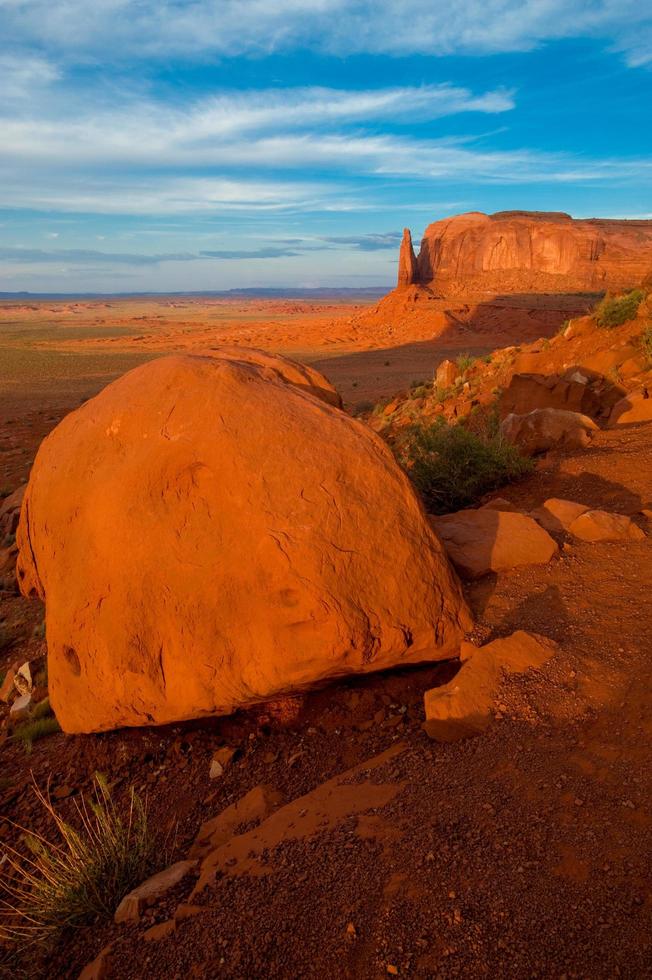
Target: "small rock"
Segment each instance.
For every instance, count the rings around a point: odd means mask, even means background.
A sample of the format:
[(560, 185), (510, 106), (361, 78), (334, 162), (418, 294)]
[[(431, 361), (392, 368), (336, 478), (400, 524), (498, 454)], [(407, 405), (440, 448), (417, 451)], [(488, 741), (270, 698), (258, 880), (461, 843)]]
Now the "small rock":
[(102, 949), (96, 958), (83, 969), (80, 974), (78, 980), (103, 980), (107, 973), (109, 965), (109, 958), (112, 946), (112, 943), (110, 943)]
[(522, 415), (508, 414), (501, 424), (501, 433), (508, 442), (519, 447), (527, 455), (536, 455), (558, 447), (563, 447), (568, 449), (583, 448), (589, 445), (594, 432), (598, 430), (596, 423), (586, 415), (561, 409), (541, 408)]
[(31, 694), (27, 693), (19, 696), (13, 703), (10, 709), (9, 716), (12, 723), (16, 723), (25, 720), (29, 715), (32, 703)]
[(467, 577), (476, 578), (493, 571), (502, 571), (523, 565), (547, 563), (558, 550), (558, 545), (536, 521), (522, 513), (514, 513), (483, 508), (478, 510), (471, 509), (430, 519), (434, 530), (441, 539), (452, 562)]
[(14, 685), (17, 691), (22, 695), (31, 694), (33, 687), (33, 680), (30, 662), (26, 660), (18, 669), (15, 674), (14, 681)]
[(152, 926), (143, 933), (143, 939), (147, 942), (158, 941), (164, 938), (174, 932), (176, 928), (176, 924), (174, 920), (167, 920)]
[(8, 702), (14, 690), (14, 680), (16, 673), (19, 668), (20, 663), (17, 661), (11, 665), (8, 669), (3, 682), (0, 688), (0, 700), (4, 702)]
[(622, 425), (637, 422), (652, 421), (652, 398), (647, 388), (641, 388), (640, 390), (630, 393), (615, 404), (611, 412), (609, 420), (610, 425)]
[(160, 872), (152, 876), (123, 898), (115, 912), (114, 921), (119, 924), (123, 922), (138, 921), (145, 905), (150, 904), (175, 886), (196, 867), (198, 862), (194, 860), (186, 860), (177, 862)]
[(209, 771), (209, 779), (215, 779), (221, 777), (231, 763), (237, 750), (229, 747), (222, 747), (214, 752)]
[(574, 520), (590, 509), (587, 505), (568, 500), (557, 498), (550, 498), (539, 508), (529, 514), (550, 533), (566, 531)]
[(641, 540), (646, 537), (645, 533), (626, 515), (615, 514), (600, 510), (590, 510), (582, 514), (571, 523), (568, 529), (571, 534), (582, 540), (593, 542), (607, 540)]
[[(501, 668), (510, 673), (522, 673), (531, 667), (538, 668), (554, 655), (558, 645), (545, 637), (519, 630), (507, 637), (498, 639), (480, 648), (466, 642), (462, 644), (460, 654), (461, 666), (459, 671), (448, 683), (425, 692), (424, 699), (426, 720), (422, 727), (430, 737), (438, 741), (451, 742), (477, 734), (485, 729), (491, 722), (493, 705), (500, 686)], [(500, 708), (507, 712), (507, 706), (501, 703)]]

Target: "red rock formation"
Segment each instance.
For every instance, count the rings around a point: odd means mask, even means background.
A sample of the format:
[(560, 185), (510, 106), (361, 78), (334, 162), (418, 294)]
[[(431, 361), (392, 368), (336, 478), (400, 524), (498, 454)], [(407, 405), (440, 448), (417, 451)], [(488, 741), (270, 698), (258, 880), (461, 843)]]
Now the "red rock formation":
[(408, 231), (404, 233), (399, 262), (399, 285), (421, 284), (435, 286), (440, 295), (455, 295), (461, 292), (486, 291), (495, 293), (564, 292), (598, 292), (635, 286), (652, 270), (652, 221), (597, 219), (576, 220), (563, 213), (528, 212), (512, 211), (489, 215), (473, 212), (435, 222), (426, 229), (412, 277), (410, 259), (411, 245)]
[(454, 656), (471, 620), (455, 576), (411, 486), (386, 445), (364, 425), (323, 400), (331, 387), (314, 372), (298, 377), (285, 360), (244, 350), (238, 360), (231, 353), (159, 358), (128, 373), (65, 418), (42, 443), (31, 472), (18, 529), (18, 576), (22, 592), (45, 598), (50, 700), (60, 723), (67, 732), (85, 732), (219, 714), (340, 676)]
[(399, 259), (398, 280), (397, 284), (399, 287), (412, 285), (418, 279), (417, 268), (417, 260), (413, 248), (410, 230), (406, 228), (403, 233), (403, 237), (400, 248)]

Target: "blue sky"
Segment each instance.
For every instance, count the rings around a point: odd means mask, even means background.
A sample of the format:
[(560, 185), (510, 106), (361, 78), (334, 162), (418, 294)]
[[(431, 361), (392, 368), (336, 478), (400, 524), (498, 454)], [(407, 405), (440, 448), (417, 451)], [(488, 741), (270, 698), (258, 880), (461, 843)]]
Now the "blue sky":
[(0, 0), (0, 291), (113, 291), (226, 289), (247, 286), (360, 286), (393, 284), (400, 231), (408, 225), (417, 241), (429, 222), (460, 211), (512, 209), (565, 210), (576, 216), (652, 217), (652, 4), (638, 0), (452, 0), (439, 4), (413, 0), (45, 0)]

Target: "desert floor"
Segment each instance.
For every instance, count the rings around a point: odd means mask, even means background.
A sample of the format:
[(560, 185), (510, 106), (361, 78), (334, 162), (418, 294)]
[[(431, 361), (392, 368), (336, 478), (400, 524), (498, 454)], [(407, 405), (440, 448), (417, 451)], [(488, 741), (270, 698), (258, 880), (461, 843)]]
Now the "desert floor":
[[(27, 826), (41, 825), (30, 779), (50, 783), (64, 809), (90, 788), (95, 770), (108, 774), (119, 800), (134, 786), (148, 796), (157, 827), (177, 826), (174, 860), (185, 856), (201, 824), (260, 784), (271, 785), (286, 804), (306, 794), (305, 811), (311, 814), (312, 792), (334, 777), (358, 784), (367, 812), (324, 809), (312, 831), (268, 844), (259, 874), (226, 873), (192, 901), (193, 909), (158, 943), (143, 940), (144, 928), (165, 920), (185, 897), (182, 887), (136, 926), (92, 926), (66, 938), (46, 964), (34, 956), (32, 976), (73, 977), (109, 942), (114, 943), (106, 979), (196, 977), (452, 977), (639, 978), (652, 976), (652, 902), (649, 873), (652, 833), (651, 700), (652, 568), (649, 521), (645, 541), (589, 543), (565, 540), (558, 556), (548, 566), (529, 566), (467, 584), (465, 592), (486, 638), (523, 628), (557, 639), (561, 653), (539, 671), (506, 680), (494, 725), (479, 738), (448, 745), (431, 742), (421, 729), (424, 691), (445, 679), (446, 665), (378, 674), (224, 719), (79, 737), (56, 734), (35, 743), (30, 757), (11, 741), (2, 745), (1, 815)], [(444, 356), (487, 351), (510, 342), (507, 336), (479, 328), (429, 339), (408, 330), (395, 336), (356, 325), (362, 307), (333, 302), (156, 300), (0, 306), (0, 484), (12, 491), (26, 477), (40, 441), (65, 413), (129, 367), (162, 353), (238, 342), (291, 354), (322, 369), (353, 410), (427, 377)], [(633, 515), (651, 504), (652, 425), (601, 431), (589, 450), (551, 454), (526, 480), (499, 493), (527, 511), (553, 495)], [(40, 649), (41, 604), (2, 593), (0, 615), (17, 638), (13, 648), (0, 655), (0, 667)], [(217, 784), (208, 778), (211, 754), (225, 743), (237, 749), (234, 763)]]

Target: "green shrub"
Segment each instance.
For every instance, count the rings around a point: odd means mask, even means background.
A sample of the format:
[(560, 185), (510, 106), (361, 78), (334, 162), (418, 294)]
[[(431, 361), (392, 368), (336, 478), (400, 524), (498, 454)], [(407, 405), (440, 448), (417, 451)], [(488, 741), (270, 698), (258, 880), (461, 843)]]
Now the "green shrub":
[(641, 337), (641, 349), (648, 363), (652, 365), (652, 324), (648, 324)]
[(168, 861), (168, 848), (156, 839), (150, 828), (146, 806), (132, 789), (127, 815), (121, 815), (115, 805), (105, 779), (97, 773), (93, 799), (75, 802), (74, 826), (63, 819), (55, 809), (48, 794), (35, 790), (38, 799), (54, 825), (54, 840), (26, 830), (26, 843), (31, 853), (27, 858), (5, 844), (6, 860), (3, 868), (0, 931), (0, 939), (21, 944), (48, 940), (64, 928), (79, 926), (96, 919), (110, 919), (123, 896)]
[(473, 366), (475, 362), (475, 358), (468, 353), (464, 353), (458, 357), (456, 362), (458, 367), (461, 374), (463, 374)]
[(640, 304), (646, 296), (641, 289), (635, 289), (621, 296), (615, 297), (606, 296), (596, 307), (595, 314), (597, 324), (601, 327), (611, 329), (635, 318)]
[(416, 425), (411, 427), (397, 453), (400, 462), (421, 494), (427, 507), (431, 512), (441, 514), (457, 510), (476, 503), (483, 495), (530, 472), (533, 467), (532, 461), (522, 456), (518, 450), (501, 438), (495, 420), (484, 421), (481, 431), (471, 431), (463, 425), (450, 425), (440, 419), (429, 425)]

